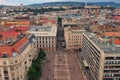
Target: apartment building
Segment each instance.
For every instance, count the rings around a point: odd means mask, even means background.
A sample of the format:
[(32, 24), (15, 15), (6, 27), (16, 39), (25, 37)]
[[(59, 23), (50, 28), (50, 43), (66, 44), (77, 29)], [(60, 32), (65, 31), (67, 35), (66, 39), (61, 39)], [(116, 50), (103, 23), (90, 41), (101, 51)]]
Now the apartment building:
[(34, 17), (32, 22), (36, 25), (41, 25), (48, 22), (52, 22), (57, 23), (57, 17), (55, 16), (50, 15), (46, 14), (40, 14)]
[(35, 40), (37, 40), (36, 43), (37, 44), (36, 47), (37, 47), (41, 50), (43, 50), (47, 52), (55, 52), (56, 50), (56, 39), (57, 29), (56, 25), (45, 25), (41, 26), (35, 26), (33, 27), (32, 25), (28, 31), (28, 33), (34, 34), (35, 35), (37, 39)]
[(0, 44), (0, 80), (26, 80), (26, 78), (27, 72), (29, 68), (31, 65), (32, 61), (37, 55), (39, 50), (35, 47), (35, 37), (34, 35), (30, 35), (20, 34), (22, 35), (18, 35), (17, 38), (13, 39), (11, 38), (10, 40), (9, 37), (4, 41), (3, 40), (1, 37)]
[[(93, 76), (93, 79), (91, 80), (120, 80), (120, 43), (119, 36), (117, 36), (117, 37), (113, 39), (114, 38), (107, 37), (101, 38), (103, 37), (97, 37), (97, 34), (87, 32), (83, 34), (82, 43), (82, 49), (81, 47), (82, 54), (84, 58), (84, 61), (86, 61), (86, 65), (87, 64), (91, 75), (89, 76)], [(118, 38), (117, 40), (115, 39)]]
[(75, 27), (73, 26), (78, 26), (78, 22), (79, 24), (78, 19), (70, 17), (68, 18), (66, 18), (62, 20), (62, 28), (69, 27), (67, 26)]
[(84, 30), (83, 30), (79, 27), (69, 27), (71, 26), (64, 28), (64, 35), (66, 46), (66, 50), (79, 50), (81, 48), (82, 44), (82, 33), (86, 31)]

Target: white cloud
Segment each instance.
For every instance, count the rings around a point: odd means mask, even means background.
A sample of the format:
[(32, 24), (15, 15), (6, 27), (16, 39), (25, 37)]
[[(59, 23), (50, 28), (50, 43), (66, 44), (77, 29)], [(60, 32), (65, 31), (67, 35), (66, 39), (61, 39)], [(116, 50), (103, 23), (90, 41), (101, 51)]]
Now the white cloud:
[(0, 0), (0, 5), (7, 5), (7, 2), (4, 0)]
[(68, 1), (72, 1), (85, 2), (103, 2), (107, 1), (105, 2), (112, 1), (119, 2), (120, 4), (120, 0), (0, 0), (0, 6), (1, 4), (4, 5), (20, 5), (21, 3), (25, 5), (37, 3), (43, 3), (48, 2), (52, 2), (65, 1), (63, 2)]

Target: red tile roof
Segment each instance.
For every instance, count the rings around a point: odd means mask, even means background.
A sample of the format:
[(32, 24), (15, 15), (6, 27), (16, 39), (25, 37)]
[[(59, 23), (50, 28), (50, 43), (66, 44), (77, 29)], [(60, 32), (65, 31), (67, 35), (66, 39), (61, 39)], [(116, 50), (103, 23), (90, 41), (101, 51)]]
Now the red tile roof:
[(18, 36), (20, 34), (18, 32), (12, 31), (6, 31), (4, 32), (0, 32), (0, 34), (4, 37), (14, 36)]
[(17, 22), (6, 22), (5, 25), (6, 26), (19, 25), (28, 25), (29, 26), (30, 25), (30, 21), (19, 21)]
[(104, 35), (107, 36), (120, 36), (120, 32), (105, 32)]
[(49, 23), (47, 22), (55, 23), (55, 20), (41, 20), (42, 23)]
[(13, 49), (16, 51), (19, 51), (17, 50), (21, 47), (20, 46), (24, 44), (27, 40), (24, 36), (23, 38), (18, 41), (18, 42), (13, 45)]
[(26, 32), (27, 31), (29, 27), (27, 26), (15, 26), (15, 27), (10, 30), (12, 31), (21, 30), (22, 32)]
[(114, 16), (114, 19), (120, 19), (120, 16)]
[(12, 53), (15, 52), (19, 52), (19, 48), (28, 40), (26, 39), (28, 38), (24, 37), (21, 39), (13, 45), (11, 46), (1, 46), (0, 49), (0, 58), (3, 54), (3, 52), (6, 52), (7, 53), (7, 57), (9, 57), (13, 55)]
[(120, 45), (120, 40), (118, 39), (114, 39), (114, 44), (116, 45)]

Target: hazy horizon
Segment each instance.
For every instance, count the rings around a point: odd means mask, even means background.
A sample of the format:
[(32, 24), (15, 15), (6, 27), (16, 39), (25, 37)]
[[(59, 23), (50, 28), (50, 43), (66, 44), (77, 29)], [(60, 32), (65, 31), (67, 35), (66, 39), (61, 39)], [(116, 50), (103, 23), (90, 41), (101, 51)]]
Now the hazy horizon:
[(38, 0), (0, 0), (0, 5), (18, 5), (23, 4), (24, 5), (35, 4), (39, 3), (52, 2), (57, 2), (62, 1), (63, 2), (67, 1), (80, 2), (108, 2), (112, 1), (118, 3), (120, 3), (120, 0), (110, 0), (104, 1), (106, 0), (98, 0), (100, 1), (96, 0), (92, 1), (94, 0), (42, 0), (44, 1)]

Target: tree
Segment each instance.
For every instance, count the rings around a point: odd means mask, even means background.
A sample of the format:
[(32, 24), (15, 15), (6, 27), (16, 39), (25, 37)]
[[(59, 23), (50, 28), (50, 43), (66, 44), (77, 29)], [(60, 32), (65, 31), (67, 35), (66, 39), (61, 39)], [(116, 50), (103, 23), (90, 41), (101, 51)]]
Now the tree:
[(40, 51), (38, 55), (38, 58), (42, 59), (43, 61), (46, 55), (44, 51)]
[(44, 51), (40, 51), (38, 55), (37, 59), (32, 60), (32, 65), (29, 69), (27, 73), (28, 77), (28, 80), (37, 80), (42, 74), (42, 68), (41, 67), (42, 59), (43, 61), (46, 55)]
[(32, 75), (36, 73), (35, 69), (32, 67), (30, 67), (28, 73), (27, 71), (28, 79), (29, 80), (35, 80), (36, 79), (36, 75)]

